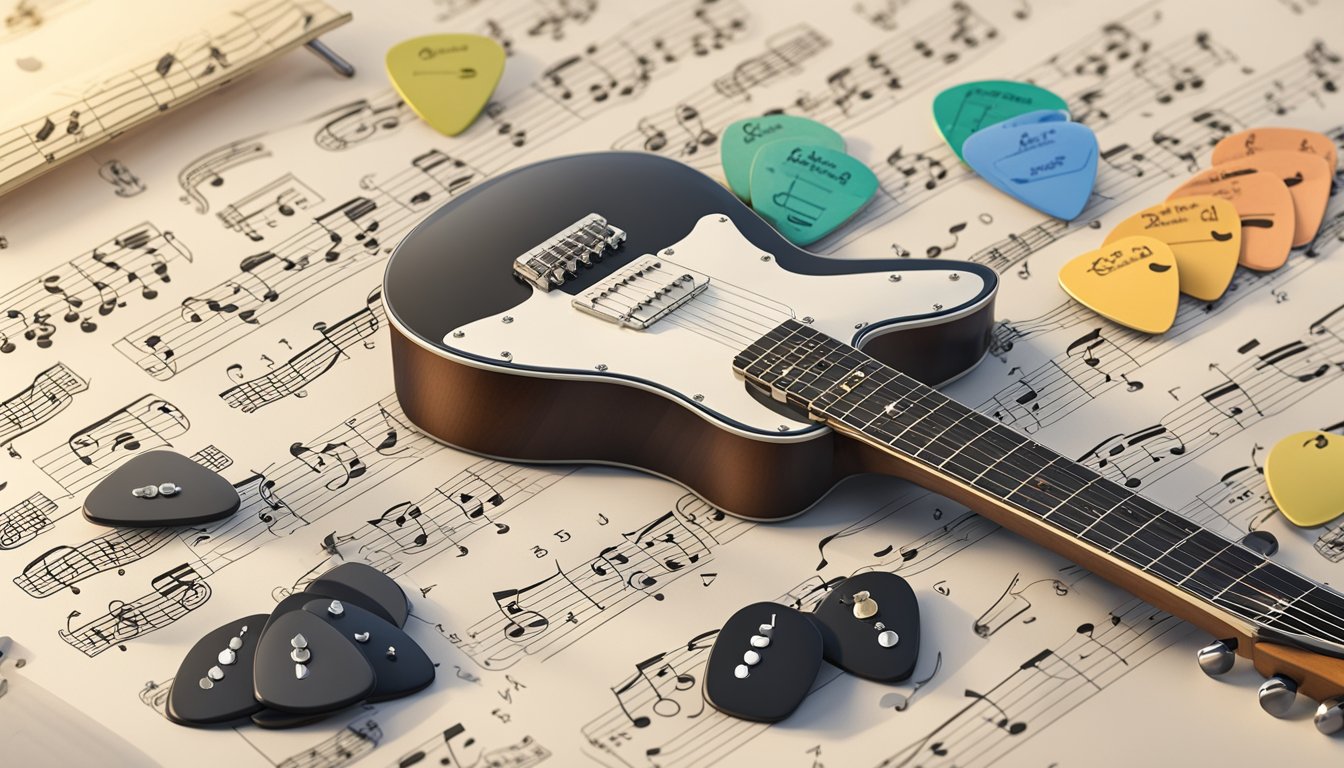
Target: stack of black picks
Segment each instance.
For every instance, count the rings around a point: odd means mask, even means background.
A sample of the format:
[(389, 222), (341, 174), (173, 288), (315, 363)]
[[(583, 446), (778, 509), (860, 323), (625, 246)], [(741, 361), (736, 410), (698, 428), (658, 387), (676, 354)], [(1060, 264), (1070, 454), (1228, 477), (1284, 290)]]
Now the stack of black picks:
[(187, 654), (177, 673), (165, 709), (170, 720), (188, 726), (231, 724), (245, 717), (264, 729), (295, 727), (319, 721), (355, 703), (391, 700), (421, 691), (435, 679), (435, 666), (419, 646), (403, 629), (410, 610), (404, 592), (392, 579), (376, 569), (360, 563), (344, 563), (316, 579), (303, 591), (284, 598), (269, 615), (257, 614), (232, 621), (205, 635)]

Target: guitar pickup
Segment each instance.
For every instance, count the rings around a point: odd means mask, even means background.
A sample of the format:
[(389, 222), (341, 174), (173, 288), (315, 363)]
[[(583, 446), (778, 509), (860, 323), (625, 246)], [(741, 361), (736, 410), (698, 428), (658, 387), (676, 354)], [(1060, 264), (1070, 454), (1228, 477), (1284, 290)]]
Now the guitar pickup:
[(653, 255), (646, 255), (572, 300), (572, 305), (581, 311), (628, 328), (645, 330), (701, 293), (709, 286), (710, 278)]
[(543, 291), (550, 291), (575, 274), (580, 265), (588, 266), (604, 257), (607, 251), (618, 247), (626, 238), (625, 232), (608, 224), (605, 218), (595, 214), (589, 214), (514, 260), (513, 269), (515, 275)]

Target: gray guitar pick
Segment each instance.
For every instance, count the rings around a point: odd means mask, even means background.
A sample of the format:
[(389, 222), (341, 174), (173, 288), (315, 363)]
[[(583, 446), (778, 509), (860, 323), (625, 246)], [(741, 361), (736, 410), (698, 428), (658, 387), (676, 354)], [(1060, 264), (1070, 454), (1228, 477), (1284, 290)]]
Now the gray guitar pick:
[(396, 582), (381, 571), (364, 563), (347, 562), (331, 569), (313, 581), (305, 590), (317, 595), (334, 597), (343, 601), (355, 603), (369, 610), (398, 627), (404, 627), (409, 614), (409, 606), (404, 592)]
[[(85, 499), (83, 513), (86, 520), (99, 525), (125, 527), (145, 527), (203, 525), (231, 516), (240, 508), (240, 498), (235, 488), (224, 478), (187, 457), (169, 450), (155, 450), (139, 454), (124, 463), (95, 486)], [(159, 493), (159, 487), (168, 484), (181, 488), (169, 494)], [(134, 495), (137, 489), (154, 488), (153, 495)]]
[(339, 709), (364, 699), (374, 690), (376, 679), (372, 667), (351, 640), (314, 614), (299, 610), (285, 613), (272, 620), (259, 641), (253, 666), (253, 693), (258, 702), (267, 707), (295, 714), (314, 714)]
[(332, 600), (323, 598), (313, 600), (304, 605), (303, 610), (318, 617), (334, 628), (360, 651), (373, 669), (377, 681), (373, 691), (366, 696), (369, 702), (383, 701), (402, 697), (424, 689), (435, 679), (435, 667), (421, 647), (403, 630), (383, 620), (373, 613), (355, 605), (342, 603), (333, 610)]
[(262, 707), (253, 697), (253, 662), (266, 614), (257, 614), (227, 623), (202, 637), (187, 654), (175, 675), (166, 706), (166, 714), (173, 722), (190, 726), (202, 726), (230, 722), (253, 714)]

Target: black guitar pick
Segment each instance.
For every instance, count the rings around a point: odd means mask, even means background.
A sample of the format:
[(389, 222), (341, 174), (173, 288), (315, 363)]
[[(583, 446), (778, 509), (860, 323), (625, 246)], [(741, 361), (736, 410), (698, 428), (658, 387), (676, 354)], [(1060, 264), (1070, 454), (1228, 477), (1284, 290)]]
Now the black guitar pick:
[(369, 702), (383, 701), (402, 697), (424, 689), (435, 679), (435, 667), (421, 647), (401, 629), (358, 606), (320, 597), (305, 604), (304, 610), (319, 617), (334, 628), (360, 651), (373, 669), (376, 679), (376, 686), (366, 697)]
[(704, 685), (704, 697), (715, 708), (734, 717), (761, 722), (776, 722), (790, 715), (808, 694), (822, 661), (822, 638), (812, 622), (797, 610), (774, 603), (762, 602), (742, 608), (731, 616), (718, 633), (707, 664)]
[(169, 450), (156, 450), (139, 454), (124, 463), (95, 486), (85, 499), (83, 513), (86, 519), (98, 525), (128, 527), (146, 527), (200, 525), (217, 521), (235, 514), (241, 503), (237, 490), (224, 478), (187, 457)]
[(284, 613), (269, 623), (259, 640), (253, 667), (253, 695), (263, 706), (295, 714), (313, 714), (339, 709), (364, 699), (373, 691), (376, 681), (372, 668), (351, 640), (314, 614), (298, 610)]
[(253, 697), (253, 663), (266, 614), (257, 614), (227, 623), (202, 637), (187, 654), (175, 675), (165, 710), (169, 719), (182, 725), (201, 726), (230, 722), (251, 715), (263, 707)]
[(359, 605), (398, 627), (404, 627), (409, 614), (409, 605), (404, 592), (396, 582), (381, 571), (364, 563), (346, 562), (331, 569), (316, 579), (305, 590), (316, 595), (333, 597), (342, 601)]
[[(888, 572), (866, 572), (854, 576), (834, 587), (816, 609), (815, 616), (823, 639), (825, 660), (845, 671), (863, 678), (888, 683), (906, 680), (913, 673), (918, 656), (920, 640), (919, 606), (913, 591), (904, 578)], [(870, 614), (865, 618), (856, 618), (854, 596), (866, 592), (867, 598), (859, 613)]]
[(339, 713), (342, 710), (334, 710), (314, 713), (302, 714), (291, 713), (262, 707), (258, 704), (259, 710), (251, 715), (250, 720), (259, 727), (270, 730), (280, 730), (300, 727), (320, 722)]

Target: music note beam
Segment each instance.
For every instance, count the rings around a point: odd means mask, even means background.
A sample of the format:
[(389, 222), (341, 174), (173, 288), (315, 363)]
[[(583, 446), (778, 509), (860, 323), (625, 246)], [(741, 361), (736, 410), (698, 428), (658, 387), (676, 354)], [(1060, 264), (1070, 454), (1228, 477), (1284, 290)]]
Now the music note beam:
[(13, 189), (75, 156), (94, 148), (168, 110), (178, 108), (258, 68), (291, 49), (315, 40), (318, 36), (350, 20), (351, 14), (338, 12), (320, 0), (263, 0), (242, 4), (199, 26), (199, 31), (180, 40), (146, 62), (79, 88), (80, 98), (0, 129), (0, 195)]

